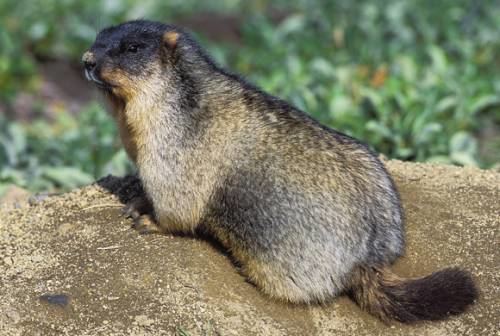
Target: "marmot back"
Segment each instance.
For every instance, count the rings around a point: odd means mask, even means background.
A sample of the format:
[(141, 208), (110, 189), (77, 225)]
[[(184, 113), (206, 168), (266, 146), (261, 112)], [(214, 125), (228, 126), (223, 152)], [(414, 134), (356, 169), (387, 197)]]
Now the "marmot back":
[[(347, 293), (362, 307), (383, 320), (394, 319), (404, 322), (439, 319), (461, 312), (477, 298), (477, 292), (469, 273), (455, 269), (446, 269), (420, 279), (405, 279), (395, 276), (388, 267), (404, 251), (404, 228), (400, 200), (392, 179), (374, 153), (359, 141), (324, 126), (284, 101), (269, 95), (216, 65), (190, 36), (178, 27), (149, 21), (132, 21), (100, 31), (92, 48), (83, 56), (87, 78), (95, 83), (107, 98), (127, 152), (136, 165), (148, 198), (134, 201), (126, 210), (134, 217), (136, 227), (143, 231), (195, 233), (203, 230), (218, 239), (242, 265), (243, 273), (266, 294), (277, 299), (297, 303), (325, 303), (342, 293)], [(143, 213), (147, 203), (152, 205), (152, 212)]]

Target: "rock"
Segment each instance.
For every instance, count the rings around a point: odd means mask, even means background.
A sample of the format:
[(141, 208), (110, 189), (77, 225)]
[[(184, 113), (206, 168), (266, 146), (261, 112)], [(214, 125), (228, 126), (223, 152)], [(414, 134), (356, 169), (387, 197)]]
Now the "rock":
[[(396, 322), (386, 325), (361, 310), (345, 295), (324, 306), (295, 306), (276, 302), (263, 295), (243, 278), (225, 253), (215, 245), (200, 239), (167, 235), (140, 235), (130, 227), (131, 221), (122, 217), (120, 200), (131, 199), (141, 189), (134, 187), (134, 180), (109, 177), (93, 185), (62, 195), (48, 198), (32, 206), (15, 210), (0, 210), (0, 335), (111, 335), (179, 335), (181, 331), (190, 335), (412, 335), (496, 335), (500, 322), (498, 295), (500, 285), (498, 241), (500, 225), (500, 173), (475, 169), (386, 161), (400, 191), (407, 220), (407, 252), (394, 266), (395, 272), (405, 277), (422, 276), (445, 267), (457, 266), (471, 271), (481, 291), (481, 298), (468, 312), (445, 321), (403, 325)], [(47, 293), (64, 293), (72, 302), (61, 308), (53, 294), (47, 299), (38, 299)], [(14, 228), (20, 232), (14, 235), (9, 232)]]

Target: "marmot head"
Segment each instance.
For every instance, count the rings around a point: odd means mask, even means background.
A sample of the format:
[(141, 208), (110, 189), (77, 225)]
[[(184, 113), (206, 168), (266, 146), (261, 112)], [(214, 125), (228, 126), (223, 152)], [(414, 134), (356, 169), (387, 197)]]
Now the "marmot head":
[(98, 88), (119, 98), (126, 102), (132, 99), (139, 93), (147, 91), (151, 94), (151, 89), (160, 85), (169, 79), (168, 72), (173, 70), (177, 57), (177, 49), (182, 40), (188, 38), (178, 28), (170, 25), (149, 21), (139, 20), (128, 22), (102, 30), (97, 36), (95, 41), (89, 50), (84, 53), (82, 60), (84, 64), (86, 78), (94, 83)]

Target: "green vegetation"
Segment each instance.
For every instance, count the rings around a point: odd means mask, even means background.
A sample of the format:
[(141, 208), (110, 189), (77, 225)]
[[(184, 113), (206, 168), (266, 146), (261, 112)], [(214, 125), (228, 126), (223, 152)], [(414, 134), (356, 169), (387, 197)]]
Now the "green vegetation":
[(185, 330), (185, 329), (181, 327), (177, 327), (176, 330), (176, 335), (179, 336), (190, 336), (190, 333)]
[(54, 122), (50, 123), (44, 120), (39, 120), (24, 125), (14, 122), (6, 123), (4, 119), (0, 117), (0, 160), (2, 164), (0, 168), (0, 194), (7, 185), (12, 183), (34, 191), (51, 190), (58, 188), (70, 189), (93, 182), (95, 178), (111, 173), (121, 175), (131, 170), (132, 166), (123, 150), (118, 150), (119, 146), (114, 125), (103, 111), (99, 105), (93, 103), (83, 110), (76, 118), (67, 113), (60, 113)]
[[(461, 165), (492, 166), (500, 161), (500, 2), (493, 0), (474, 1), (454, 0), (305, 1), (253, 1), (233, 0), (197, 2), (193, 0), (165, 1), (110, 0), (106, 1), (46, 0), (32, 1), (3, 0), (0, 5), (0, 98), (4, 109), (12, 111), (12, 103), (19, 92), (36, 92), (40, 84), (39, 63), (47, 59), (67, 59), (77, 63), (82, 53), (94, 39), (96, 31), (107, 25), (138, 17), (169, 21), (192, 17), (204, 12), (220, 13), (235, 18), (241, 33), (240, 42), (209, 41), (200, 29), (198, 36), (219, 62), (242, 74), (268, 91), (290, 101), (326, 124), (363, 140), (388, 157), (416, 161), (436, 161)], [(36, 121), (26, 124), (0, 119), (0, 191), (9, 182), (34, 190), (75, 187), (108, 173), (120, 174), (131, 168), (116, 139), (114, 126), (98, 104), (90, 102), (76, 117), (64, 111), (56, 115), (54, 122)]]

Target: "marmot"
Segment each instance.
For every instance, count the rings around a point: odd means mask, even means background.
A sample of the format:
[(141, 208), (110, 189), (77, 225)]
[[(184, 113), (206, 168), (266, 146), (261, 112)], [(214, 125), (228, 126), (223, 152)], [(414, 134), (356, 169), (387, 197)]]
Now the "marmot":
[[(200, 230), (213, 236), (225, 246), (242, 266), (242, 271), (252, 283), (273, 298), (294, 303), (324, 303), (343, 293), (350, 295), (361, 307), (385, 321), (393, 319), (403, 322), (440, 319), (462, 312), (477, 299), (477, 290), (469, 273), (455, 268), (445, 269), (421, 278), (403, 279), (391, 272), (390, 266), (404, 251), (404, 228), (401, 202), (393, 181), (375, 154), (364, 143), (322, 125), (285, 101), (270, 95), (217, 65), (188, 33), (177, 26), (142, 20), (137, 20), (104, 29), (97, 35), (95, 43), (83, 56), (86, 76), (102, 91), (109, 102), (127, 153), (135, 163), (149, 203), (154, 207), (151, 214), (159, 230), (166, 232), (193, 233)], [(151, 229), (143, 215), (135, 218), (140, 229)], [(148, 203), (135, 201), (129, 209), (133, 209)]]

